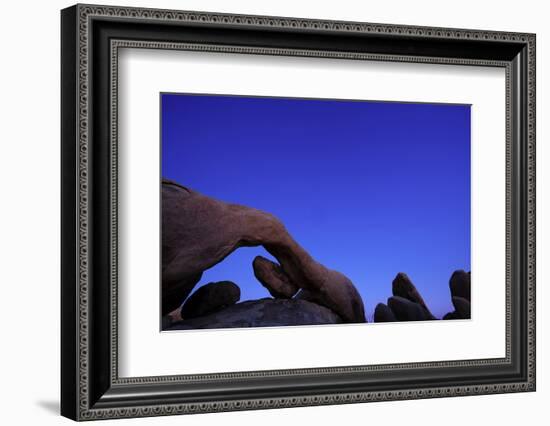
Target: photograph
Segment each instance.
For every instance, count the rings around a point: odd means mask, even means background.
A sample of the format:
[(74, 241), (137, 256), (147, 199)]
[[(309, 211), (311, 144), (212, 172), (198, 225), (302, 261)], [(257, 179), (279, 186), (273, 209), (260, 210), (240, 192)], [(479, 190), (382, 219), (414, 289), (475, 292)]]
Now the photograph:
[(161, 331), (258, 327), (306, 326), (413, 321), (471, 320), (471, 105), (464, 104), (254, 96), (196, 93), (160, 93), (161, 211)]

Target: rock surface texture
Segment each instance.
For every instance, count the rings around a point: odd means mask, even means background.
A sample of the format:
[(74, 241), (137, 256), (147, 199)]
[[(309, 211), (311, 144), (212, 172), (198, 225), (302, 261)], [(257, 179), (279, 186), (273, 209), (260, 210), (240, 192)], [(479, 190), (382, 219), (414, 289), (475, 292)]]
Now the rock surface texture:
[(344, 321), (330, 309), (304, 300), (286, 299), (272, 299), (268, 298), (242, 302), (208, 315), (175, 322), (167, 326), (165, 330), (207, 329), (220, 328), (226, 328), (279, 326), (337, 324)]
[[(179, 307), (200, 279), (203, 272), (221, 261), (240, 246), (263, 246), (280, 264), (267, 265), (262, 259), (257, 266), (262, 282), (280, 297), (289, 297), (292, 286), (306, 290), (317, 298), (318, 302), (332, 311), (343, 321), (348, 323), (365, 322), (364, 306), (360, 295), (349, 279), (339, 272), (330, 269), (314, 260), (291, 236), (280, 221), (271, 214), (245, 206), (227, 203), (205, 196), (171, 181), (163, 180), (162, 185), (162, 310), (163, 316)], [(223, 310), (242, 308), (241, 303)]]

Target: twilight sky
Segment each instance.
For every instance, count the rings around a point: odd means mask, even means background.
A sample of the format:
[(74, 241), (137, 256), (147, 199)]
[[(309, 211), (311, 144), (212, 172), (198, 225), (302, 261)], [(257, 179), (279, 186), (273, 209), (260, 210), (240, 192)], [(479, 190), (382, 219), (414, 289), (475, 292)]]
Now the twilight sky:
[[(391, 283), (398, 271), (407, 273), (434, 314), (439, 317), (452, 310), (448, 282), (455, 269), (470, 270), (470, 105), (458, 105), (198, 95), (162, 94), (162, 175), (211, 197), (264, 210), (278, 217), (297, 241), (319, 262), (348, 276), (358, 289), (364, 301), (367, 317), (371, 322), (375, 305), (391, 296)], [(257, 254), (272, 258), (263, 248), (241, 248), (206, 272), (198, 286), (212, 281), (231, 280), (240, 286), (242, 301), (270, 296), (254, 276), (251, 263)]]

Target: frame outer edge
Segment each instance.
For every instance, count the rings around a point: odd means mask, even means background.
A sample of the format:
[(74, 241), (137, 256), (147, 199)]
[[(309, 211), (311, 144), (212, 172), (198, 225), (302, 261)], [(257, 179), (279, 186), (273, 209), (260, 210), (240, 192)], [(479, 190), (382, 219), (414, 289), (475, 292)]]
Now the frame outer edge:
[[(78, 107), (77, 126), (78, 150), (76, 154), (77, 202), (77, 286), (75, 290), (77, 298), (76, 315), (77, 333), (74, 344), (78, 357), (75, 363), (76, 377), (75, 390), (77, 394), (76, 420), (87, 420), (118, 417), (135, 417), (200, 412), (214, 412), (235, 410), (350, 403), (355, 402), (425, 398), (524, 391), (534, 390), (535, 382), (534, 290), (535, 282), (534, 236), (535, 202), (534, 196), (535, 150), (535, 50), (535, 38), (534, 34), (392, 25), (329, 21), (308, 19), (237, 15), (89, 5), (77, 5), (75, 22), (77, 39), (76, 64), (76, 95)], [(89, 372), (88, 349), (89, 332), (88, 327), (88, 235), (89, 231), (88, 202), (89, 198), (88, 151), (89, 124), (88, 119), (88, 83), (89, 74), (88, 51), (90, 42), (88, 22), (91, 16), (200, 23), (220, 23), (236, 26), (252, 26), (264, 28), (317, 29), (321, 31), (338, 32), (381, 33), (387, 35), (395, 33), (417, 37), (434, 37), (439, 38), (518, 42), (528, 46), (528, 131), (528, 163), (529, 189), (527, 199), (530, 237), (528, 251), (528, 276), (527, 291), (529, 311), (527, 367), (529, 377), (526, 382), (503, 383), (499, 385), (453, 386), (448, 388), (404, 389), (399, 391), (373, 392), (353, 394), (328, 394), (323, 396), (289, 397), (196, 404), (167, 404), (134, 408), (91, 409), (88, 405), (89, 401), (88, 376)]]
[(61, 123), (61, 182), (61, 332), (61, 414), (74, 420), (78, 419), (78, 400), (77, 396), (79, 384), (77, 372), (79, 359), (77, 349), (78, 343), (77, 290), (77, 261), (76, 236), (78, 220), (76, 216), (76, 199), (78, 190), (76, 169), (77, 161), (76, 140), (77, 118), (76, 107), (77, 99), (76, 82), (78, 34), (77, 25), (77, 7), (73, 6), (62, 10), (60, 15), (61, 21)]
[(528, 292), (527, 311), (528, 321), (527, 327), (528, 329), (528, 381), (530, 386), (530, 390), (536, 391), (536, 34), (530, 34), (528, 37), (527, 49), (528, 63), (528, 95), (527, 115), (528, 127), (527, 147), (528, 153), (528, 171), (527, 169), (528, 180), (527, 184), (528, 190), (528, 220), (527, 224), (528, 230), (528, 267), (527, 280)]

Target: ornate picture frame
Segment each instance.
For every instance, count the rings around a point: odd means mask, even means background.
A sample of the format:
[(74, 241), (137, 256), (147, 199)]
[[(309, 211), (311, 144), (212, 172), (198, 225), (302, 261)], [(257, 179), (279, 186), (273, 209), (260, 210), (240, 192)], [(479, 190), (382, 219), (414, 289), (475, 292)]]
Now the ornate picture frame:
[[(77, 5), (61, 11), (62, 93), (61, 151), (62, 163), (62, 234), (61, 331), (62, 337), (61, 414), (75, 420), (86, 420), (334, 404), (531, 391), (535, 389), (535, 34), (347, 22), (89, 5)], [(118, 224), (117, 123), (118, 51), (127, 47), (139, 49), (185, 50), (250, 54), (491, 67), (504, 68), (506, 75), (506, 228), (502, 232), (506, 234), (506, 328), (505, 357), (497, 358), (311, 368), (142, 377), (119, 377), (117, 294)]]

